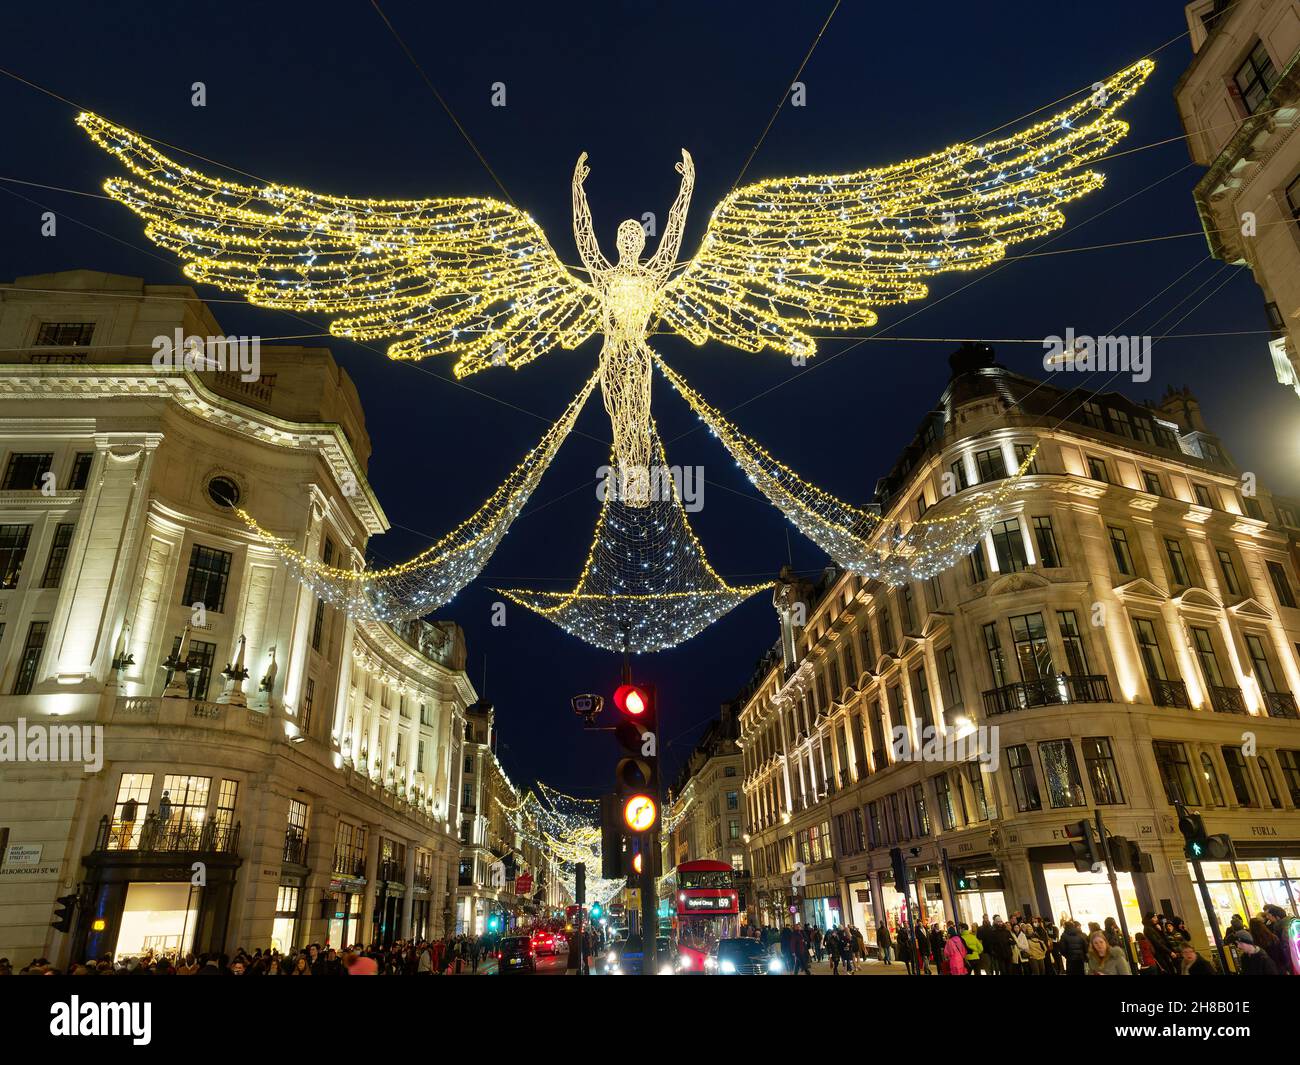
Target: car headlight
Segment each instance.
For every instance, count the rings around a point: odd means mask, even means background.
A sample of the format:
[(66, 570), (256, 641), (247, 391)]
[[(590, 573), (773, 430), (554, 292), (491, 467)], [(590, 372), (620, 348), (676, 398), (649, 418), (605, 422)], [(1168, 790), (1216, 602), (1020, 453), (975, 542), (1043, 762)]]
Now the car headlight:
[(717, 970), (717, 960), (712, 957), (707, 957), (704, 964), (706, 970)]
[(660, 967), (659, 971), (659, 975), (673, 975), (674, 971), (671, 965), (665, 964)]
[(733, 974), (737, 971), (734, 963), (728, 960), (725, 960), (720, 963), (720, 969), (723, 974)]
[(608, 956), (608, 964), (612, 966), (616, 966), (618, 961), (618, 956), (616, 952), (611, 952)]
[(774, 957), (769, 960), (767, 968), (769, 972), (782, 972), (784, 967), (781, 959)]
[(678, 963), (681, 968), (691, 968), (691, 957), (683, 955), (678, 959)]

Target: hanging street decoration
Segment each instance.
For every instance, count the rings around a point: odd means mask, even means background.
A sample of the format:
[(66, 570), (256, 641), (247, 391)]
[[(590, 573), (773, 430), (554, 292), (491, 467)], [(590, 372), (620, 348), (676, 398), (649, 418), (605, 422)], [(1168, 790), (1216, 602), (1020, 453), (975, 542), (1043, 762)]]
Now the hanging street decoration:
[[(671, 329), (699, 346), (713, 339), (754, 354), (766, 349), (800, 361), (816, 355), (819, 338), (876, 324), (878, 308), (926, 298), (931, 277), (981, 269), (1004, 259), (1010, 247), (1061, 229), (1065, 205), (1102, 186), (1103, 174), (1088, 168), (1128, 133), (1117, 115), (1155, 68), (1145, 59), (1100, 82), (1075, 103), (1041, 121), (1014, 123), (1008, 134), (891, 165), (841, 174), (772, 178), (734, 189), (715, 207), (694, 257), (678, 262), (695, 178), (692, 156), (683, 149), (680, 188), (655, 251), (643, 260), (647, 233), (636, 220), (619, 223), (613, 263), (600, 250), (586, 198), (587, 156), (580, 156), (572, 178), (573, 228), (583, 268), (565, 266), (534, 219), (511, 204), (475, 197), (381, 200), (327, 195), (283, 184), (231, 182), (176, 163), (135, 132), (83, 111), (77, 123), (128, 172), (103, 183), (106, 193), (144, 219), (148, 238), (181, 258), (188, 278), (242, 294), (255, 306), (325, 315), (332, 335), (363, 341), (392, 338), (387, 354), (397, 360), (452, 354), (457, 378), (495, 366), (519, 367), (556, 348), (572, 349), (598, 332), (603, 338), (596, 374), (534, 450), (474, 516), (415, 559), (385, 570), (344, 570), (304, 557), (243, 517), (317, 593), (354, 616), (396, 620), (436, 610), (478, 575), (549, 463), (598, 379), (613, 431), (613, 464), (623, 489), (604, 502), (587, 565), (571, 593), (507, 592), (584, 640), (615, 650), (656, 650), (694, 635), (762, 586), (731, 588), (709, 567), (676, 498), (656, 498), (644, 473), (663, 457), (651, 417), (652, 329)], [(1017, 477), (901, 530), (803, 480), (738, 431), (659, 360), (659, 366), (758, 487), (800, 530), (849, 570), (896, 584), (950, 567), (984, 535), (995, 507)]]
[(272, 547), (290, 571), (327, 603), (358, 619), (375, 619), (392, 623), (425, 615), (449, 603), (459, 591), (476, 578), (530, 497), (577, 418), (598, 380), (594, 374), (540, 441), (479, 509), (431, 547), (404, 563), (381, 569), (350, 569), (330, 565), (320, 559), (307, 556), (260, 527), (253, 516), (240, 507), (236, 513), (260, 539)]
[[(771, 582), (732, 588), (710, 565), (687, 520), (675, 483), (670, 477), (656, 478), (634, 506), (616, 486), (606, 493), (585, 564), (573, 590), (558, 592), (499, 588), (500, 593), (542, 615), (566, 631), (592, 645), (617, 652), (645, 653), (671, 648), (691, 638), (752, 595), (771, 586)], [(668, 470), (663, 449), (652, 427), (652, 470)]]

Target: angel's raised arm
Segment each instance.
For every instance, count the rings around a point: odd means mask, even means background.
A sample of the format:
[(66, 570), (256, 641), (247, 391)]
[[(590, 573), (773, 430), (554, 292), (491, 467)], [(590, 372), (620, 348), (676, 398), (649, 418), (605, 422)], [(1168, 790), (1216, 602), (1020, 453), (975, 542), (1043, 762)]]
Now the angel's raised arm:
[(583, 185), (589, 170), (586, 165), (587, 153), (583, 152), (580, 156), (575, 167), (572, 184), (573, 220), (575, 239), (580, 256), (588, 269), (593, 273), (610, 270), (612, 266), (603, 256), (594, 232), (592, 220)]
[(694, 168), (692, 158), (687, 150), (682, 149), (683, 161), (677, 164), (676, 170), (683, 175), (678, 195), (670, 211), (658, 248), (647, 264), (649, 270), (667, 275), (676, 261), (683, 239), (685, 222), (694, 185)]

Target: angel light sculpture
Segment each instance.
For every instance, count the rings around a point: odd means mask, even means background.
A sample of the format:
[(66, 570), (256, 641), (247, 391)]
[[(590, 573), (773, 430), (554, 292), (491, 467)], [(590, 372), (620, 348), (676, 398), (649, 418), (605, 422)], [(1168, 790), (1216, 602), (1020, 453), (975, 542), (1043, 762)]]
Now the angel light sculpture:
[[(409, 565), (440, 570), (438, 588), (419, 599), (426, 611), (472, 579), (528, 496), (597, 379), (612, 426), (622, 503), (647, 507), (648, 469), (656, 457), (649, 396), (656, 363), (682, 396), (693, 397), (646, 343), (652, 329), (671, 329), (699, 346), (713, 339), (748, 352), (770, 351), (808, 359), (828, 333), (873, 327), (880, 307), (923, 299), (932, 276), (984, 268), (1005, 258), (1008, 248), (1062, 228), (1064, 205), (1102, 186), (1102, 174), (1088, 167), (1126, 135), (1129, 126), (1115, 115), (1148, 78), (1155, 64), (1144, 59), (1094, 86), (1064, 111), (979, 143), (960, 143), (922, 158), (850, 173), (766, 179), (732, 190), (714, 208), (696, 255), (678, 262), (695, 174), (688, 151), (677, 166), (683, 180), (657, 249), (643, 261), (647, 234), (637, 220), (619, 223), (614, 264), (599, 249), (584, 191), (587, 155), (580, 156), (572, 180), (573, 223), (583, 269), (566, 268), (533, 218), (512, 204), (480, 197), (379, 200), (326, 195), (278, 183), (246, 184), (211, 176), (172, 161), (143, 137), (89, 112), (78, 116), (79, 124), (130, 173), (104, 182), (105, 192), (145, 219), (147, 237), (182, 258), (188, 278), (243, 294), (253, 305), (326, 315), (333, 335), (363, 341), (394, 338), (386, 353), (396, 360), (453, 354), (458, 378), (495, 366), (519, 367), (556, 348), (573, 349), (597, 332), (604, 337), (595, 376), (523, 466), (517, 486), (462, 525), (443, 555), (433, 548)], [(841, 563), (867, 576), (878, 576), (884, 549), (868, 544), (876, 518), (798, 480), (699, 400), (693, 403), (762, 491)], [(970, 537), (935, 531), (936, 515), (921, 535), (891, 549), (896, 576), (930, 571)], [(299, 560), (304, 579), (353, 580), (340, 599), (355, 606), (378, 598), (398, 610), (381, 572), (330, 571), (313, 560)], [(986, 518), (972, 511), (965, 524), (977, 527)], [(937, 535), (942, 558), (928, 546)]]

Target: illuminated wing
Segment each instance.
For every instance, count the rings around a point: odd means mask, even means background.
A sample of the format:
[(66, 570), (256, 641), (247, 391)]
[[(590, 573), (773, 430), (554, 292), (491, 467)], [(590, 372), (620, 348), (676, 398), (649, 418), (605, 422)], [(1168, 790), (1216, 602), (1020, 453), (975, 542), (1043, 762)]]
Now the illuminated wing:
[(146, 220), (148, 238), (182, 258), (187, 277), (243, 294), (253, 305), (329, 315), (331, 334), (361, 340), (402, 337), (387, 348), (392, 359), (418, 359), (452, 352), (459, 356), (453, 371), (460, 378), (491, 365), (518, 366), (557, 346), (573, 349), (600, 325), (596, 295), (563, 267), (538, 224), (516, 207), (489, 199), (468, 198), (391, 201), (333, 197), (279, 184), (245, 185), (211, 177), (170, 160), (137, 134), (87, 112), (77, 120), (95, 142), (118, 158), (135, 179), (113, 178), (104, 183), (106, 192)]
[(1008, 246), (1050, 233), (1064, 225), (1063, 205), (1102, 185), (1103, 176), (1083, 166), (1105, 152), (1126, 134), (1129, 125), (1113, 116), (1144, 82), (1155, 64), (1144, 60), (1104, 81), (1084, 100), (1046, 120), (983, 144), (960, 144), (925, 158), (851, 174), (770, 179), (732, 191), (715, 209), (697, 256), (662, 290), (655, 308), (661, 320), (698, 345), (711, 338), (754, 353), (767, 347), (790, 354), (813, 355), (818, 333), (875, 325), (877, 307), (925, 298), (928, 277), (951, 271), (979, 269), (1004, 258)]

